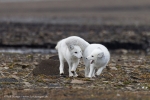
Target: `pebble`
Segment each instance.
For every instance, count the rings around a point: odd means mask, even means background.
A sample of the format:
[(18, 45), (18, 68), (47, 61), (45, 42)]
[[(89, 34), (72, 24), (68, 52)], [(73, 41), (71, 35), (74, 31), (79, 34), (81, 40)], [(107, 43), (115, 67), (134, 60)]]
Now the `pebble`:
[(70, 82), (73, 84), (82, 84), (87, 82), (85, 81), (84, 81), (75, 79)]
[(119, 70), (115, 67), (109, 67), (113, 70)]

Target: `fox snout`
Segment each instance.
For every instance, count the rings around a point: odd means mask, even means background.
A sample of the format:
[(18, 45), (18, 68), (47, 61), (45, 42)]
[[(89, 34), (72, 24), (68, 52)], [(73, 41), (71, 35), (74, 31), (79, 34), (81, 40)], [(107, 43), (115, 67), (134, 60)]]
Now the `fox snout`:
[(94, 60), (94, 58), (89, 56), (85, 58), (88, 60)]
[(89, 60), (92, 58), (89, 56), (87, 57), (85, 58)]
[(86, 57), (87, 60), (91, 60), (90, 59), (89, 55), (88, 57)]
[(84, 57), (80, 56), (79, 59), (82, 59)]
[(92, 64), (94, 63), (94, 59), (88, 56), (88, 57), (85, 58), (90, 61), (91, 65)]
[(82, 54), (81, 56), (75, 56), (79, 59), (82, 59), (83, 58)]
[(79, 59), (83, 58), (83, 57), (82, 53), (79, 57)]

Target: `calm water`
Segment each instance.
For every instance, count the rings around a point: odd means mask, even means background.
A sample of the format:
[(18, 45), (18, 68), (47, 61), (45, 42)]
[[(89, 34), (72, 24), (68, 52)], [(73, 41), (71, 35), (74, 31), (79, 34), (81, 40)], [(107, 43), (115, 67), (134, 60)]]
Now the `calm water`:
[(36, 48), (37, 49), (29, 48), (20, 48), (16, 49), (12, 48), (0, 48), (0, 53), (18, 53), (22, 54), (33, 53), (42, 53), (46, 54), (51, 53), (55, 53), (58, 52), (54, 49), (50, 49)]

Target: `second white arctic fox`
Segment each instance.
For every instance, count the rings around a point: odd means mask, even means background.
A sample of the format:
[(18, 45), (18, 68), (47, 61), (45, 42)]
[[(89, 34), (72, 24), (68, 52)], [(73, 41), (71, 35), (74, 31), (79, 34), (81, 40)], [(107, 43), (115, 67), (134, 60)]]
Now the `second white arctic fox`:
[(63, 39), (57, 43), (57, 46), (55, 48), (57, 49), (59, 57), (60, 63), (59, 71), (60, 69), (60, 75), (63, 75), (64, 73), (64, 62), (67, 61), (69, 68), (69, 76), (72, 77), (72, 76), (76, 77), (78, 76), (76, 72), (76, 69), (79, 63), (80, 59), (81, 57), (82, 59), (82, 52), (84, 52), (85, 48), (90, 44), (83, 39), (79, 37), (75, 36), (70, 36), (70, 37)]
[[(85, 77), (91, 77), (89, 78), (94, 77), (95, 77), (95, 74), (97, 75), (100, 75), (102, 71), (106, 66), (108, 63), (110, 59), (110, 54), (107, 48), (104, 46), (100, 44), (90, 44), (85, 50), (83, 56), (84, 56), (83, 60), (85, 65)], [(95, 69), (96, 70), (98, 71), (95, 73)]]

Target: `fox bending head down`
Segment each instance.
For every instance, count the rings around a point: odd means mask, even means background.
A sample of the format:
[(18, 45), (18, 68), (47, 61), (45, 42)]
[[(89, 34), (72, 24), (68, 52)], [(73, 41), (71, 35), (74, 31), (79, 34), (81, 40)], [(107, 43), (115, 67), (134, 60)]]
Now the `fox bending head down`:
[(71, 45), (68, 47), (72, 56), (78, 58), (78, 59), (82, 58), (82, 51), (80, 47), (78, 46)]
[(66, 61), (68, 63), (69, 69), (69, 76), (72, 77), (76, 77), (78, 76), (76, 72), (76, 69), (78, 65), (80, 60), (82, 57), (82, 52), (84, 52), (85, 48), (90, 44), (83, 39), (79, 37), (75, 36), (70, 36), (70, 37), (63, 39), (57, 43), (57, 46), (55, 47), (58, 52), (60, 63), (60, 68), (59, 66), (60, 74), (61, 75), (65, 74), (64, 73), (64, 62)]

